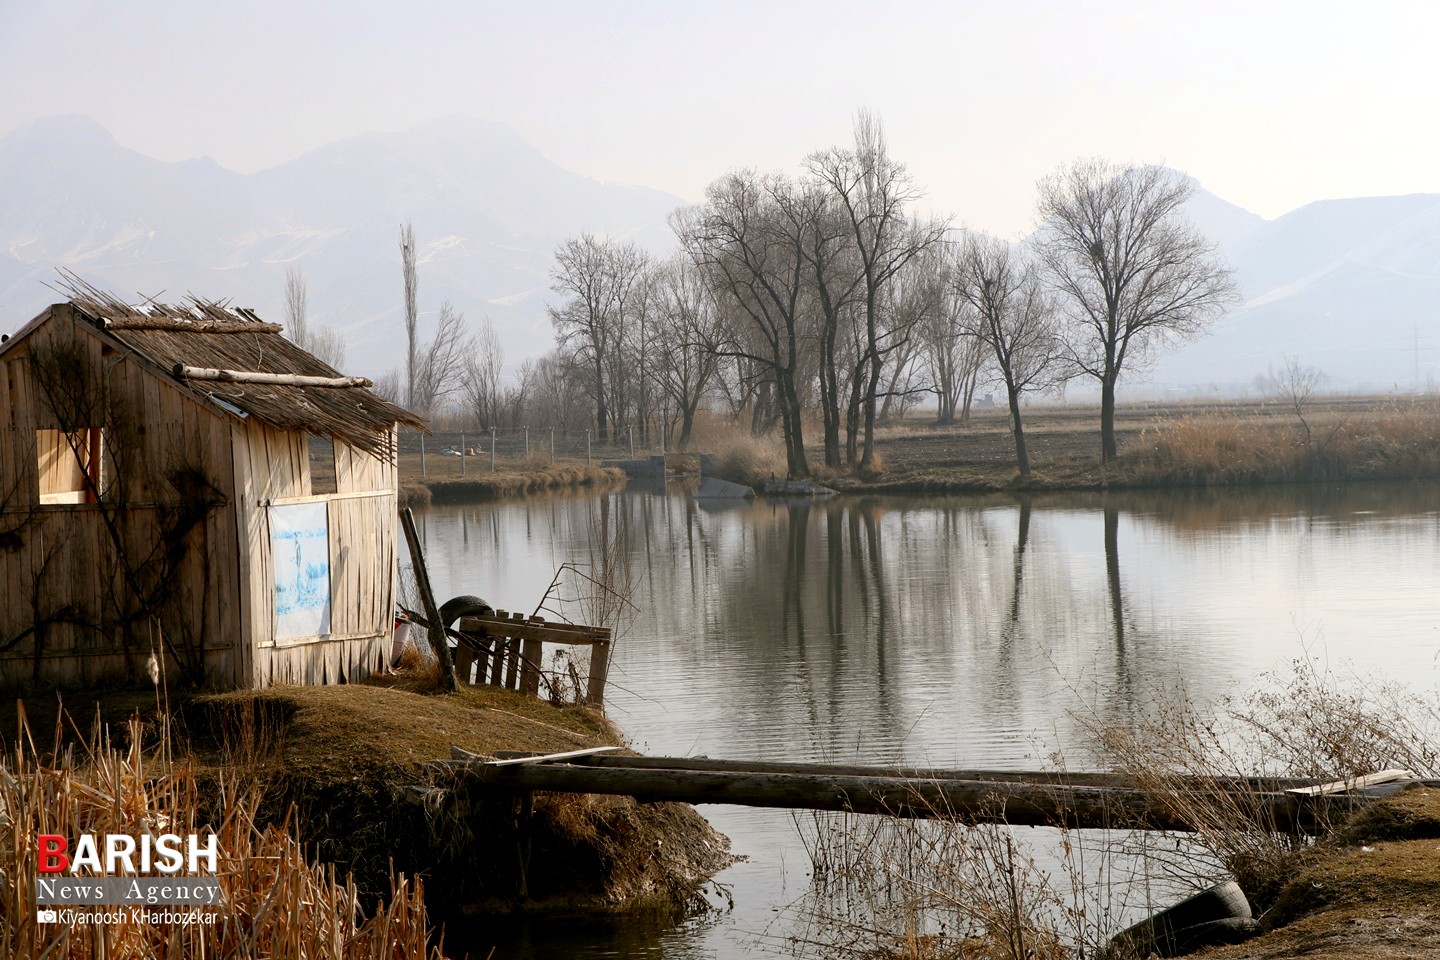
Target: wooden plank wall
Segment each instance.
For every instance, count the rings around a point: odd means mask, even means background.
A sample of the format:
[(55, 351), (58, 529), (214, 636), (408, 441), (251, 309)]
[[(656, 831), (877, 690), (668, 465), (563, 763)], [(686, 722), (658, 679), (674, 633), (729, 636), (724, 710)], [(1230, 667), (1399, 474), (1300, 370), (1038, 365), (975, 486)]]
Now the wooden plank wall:
[[(142, 679), (151, 641), (141, 637), (127, 650), (112, 607), (126, 592), (111, 529), (117, 531), (133, 566), (154, 554), (163, 524), (159, 505), (177, 500), (171, 478), (184, 474), (203, 488), (191, 492), (224, 501), (185, 537), (186, 555), (172, 579), (176, 590), (159, 623), (166, 641), (203, 658), (209, 681), (227, 687), (242, 677), (236, 532), (233, 512), (234, 484), (225, 418), (159, 377), (74, 318), (69, 306), (61, 306), (4, 362), (0, 377), (0, 500), (13, 491), (0, 510), (0, 579), (9, 594), (0, 611), (0, 661), (0, 685), (20, 685), (34, 680), (35, 649), (32, 631), (38, 616), (63, 618), (49, 627), (40, 659), (40, 679), (64, 685), (99, 683), (112, 678)], [(36, 431), (60, 428), (31, 378), (25, 354), (72, 338), (85, 352), (87, 370), (102, 381), (112, 409), (105, 422), (108, 469), (121, 480), (108, 504), (36, 504), (40, 486)], [(180, 665), (171, 661), (166, 669), (174, 676)]]
[[(396, 559), (396, 466), (339, 443), (335, 444), (337, 494), (330, 496), (311, 496), (307, 443), (304, 434), (289, 434), (253, 422), (236, 429), (236, 486), (248, 481), (248, 491), (242, 493), (242, 552), (247, 570), (246, 633), (254, 638), (252, 682), (257, 686), (285, 683), (315, 684), (354, 681), (384, 666), (392, 632)], [(331, 633), (326, 637), (276, 642), (274, 630), (274, 576), (268, 519), (269, 501), (326, 500), (331, 549)]]

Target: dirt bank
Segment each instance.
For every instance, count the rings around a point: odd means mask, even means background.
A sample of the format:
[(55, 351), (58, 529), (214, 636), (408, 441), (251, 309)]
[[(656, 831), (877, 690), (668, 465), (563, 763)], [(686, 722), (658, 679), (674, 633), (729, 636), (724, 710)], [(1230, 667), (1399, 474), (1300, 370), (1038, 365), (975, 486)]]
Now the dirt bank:
[[(193, 753), (199, 765), (201, 816), (207, 803), (219, 804), (227, 781), (258, 782), (265, 788), (259, 821), (279, 823), (290, 817), (297, 836), (317, 858), (353, 875), (363, 901), (372, 903), (390, 890), (391, 870), (424, 877), (433, 922), (486, 912), (657, 909), (684, 913), (696, 901), (701, 884), (732, 861), (728, 843), (692, 807), (678, 804), (638, 804), (628, 798), (535, 794), (532, 807), (512, 795), (479, 797), (454, 790), (444, 772), (427, 767), (427, 762), (450, 758), (452, 745), (484, 755), (501, 748), (553, 752), (621, 743), (620, 733), (597, 712), (583, 707), (558, 707), (510, 691), (471, 687), (449, 695), (420, 695), (393, 678), (387, 683), (285, 688), (187, 697), (171, 704), (175, 754)], [(124, 739), (126, 717), (159, 714), (154, 693), (70, 694), (65, 700), (67, 740), (101, 716), (118, 742)], [(34, 697), (26, 709), (33, 737), (46, 743), (59, 715), (54, 698)], [(15, 742), (14, 711), (0, 726), (0, 742)], [(147, 739), (160, 727), (150, 723)]]
[(449, 757), (452, 745), (482, 755), (504, 748), (549, 752), (620, 743), (619, 733), (600, 714), (582, 707), (557, 708), (514, 692), (471, 687), (449, 695), (422, 695), (397, 686), (364, 684), (338, 687), (294, 687), (196, 698), (182, 712), (198, 754), (220, 774), (238, 769), (265, 780), (271, 817), (295, 809), (301, 838), (316, 845), (320, 858), (354, 874), (362, 890), (381, 892), (392, 868), (426, 877), (429, 906), (438, 919), (481, 911), (576, 909), (685, 908), (707, 877), (729, 863), (728, 844), (691, 807), (673, 804), (640, 805), (627, 798), (537, 794), (531, 807), (518, 795), (472, 797), (455, 790), (445, 772), (425, 765)]
[(1440, 789), (1410, 789), (1370, 807), (1334, 840), (1324, 842), (1307, 853), (1270, 912), (1260, 918), (1266, 933), (1241, 945), (1210, 950), (1194, 955), (1209, 960), (1270, 960), (1299, 957), (1321, 960), (1384, 960), (1440, 957)]

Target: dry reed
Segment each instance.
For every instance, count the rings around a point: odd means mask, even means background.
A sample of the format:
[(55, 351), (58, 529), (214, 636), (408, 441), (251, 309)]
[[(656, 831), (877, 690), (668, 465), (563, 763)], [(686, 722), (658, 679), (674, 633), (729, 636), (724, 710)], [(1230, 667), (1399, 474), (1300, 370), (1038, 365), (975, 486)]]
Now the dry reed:
[(1358, 413), (1323, 411), (1289, 422), (1266, 417), (1189, 416), (1166, 420), (1146, 430), (1120, 463), (1127, 480), (1138, 483), (1220, 485), (1266, 482), (1294, 482), (1348, 480), (1413, 480), (1440, 476), (1440, 407), (1431, 399), (1393, 399), (1384, 406)]
[[(337, 878), (334, 867), (308, 862), (290, 824), (261, 826), (256, 817), (261, 797), (258, 787), (232, 775), (202, 786), (193, 761), (174, 757), (167, 720), (162, 722), (153, 746), (143, 747), (146, 731), (138, 719), (129, 723), (124, 746), (99, 729), (86, 744), (62, 744), (58, 733), (53, 754), (37, 752), (26, 729), (0, 769), (0, 847), (7, 852), (0, 876), (0, 956), (65, 958), (249, 958), (258, 957), (369, 960), (442, 957), (439, 946), (431, 946), (422, 886), (418, 880), (392, 876), (388, 901), (364, 905), (352, 880)], [(216, 874), (222, 894), (212, 922), (174, 923), (139, 910), (115, 924), (37, 924), (35, 902), (38, 834), (59, 834), (74, 839), (83, 834), (205, 833), (214, 830), (221, 851)]]

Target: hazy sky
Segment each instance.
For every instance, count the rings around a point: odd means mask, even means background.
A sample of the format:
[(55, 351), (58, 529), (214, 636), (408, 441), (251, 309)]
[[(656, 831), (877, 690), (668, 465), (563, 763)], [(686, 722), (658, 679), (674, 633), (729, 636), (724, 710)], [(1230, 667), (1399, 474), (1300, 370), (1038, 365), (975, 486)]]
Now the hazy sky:
[(458, 112), (509, 123), (559, 164), (603, 179), (658, 187), (697, 201), (706, 183), (731, 167), (793, 168), (807, 152), (847, 140), (851, 115), (862, 104), (881, 113), (894, 155), (908, 162), (934, 210), (1007, 235), (1028, 227), (1035, 179), (1080, 154), (1163, 162), (1185, 169), (1225, 198), (1269, 217), (1323, 197), (1440, 191), (1440, 2), (1094, 1), (1074, 2), (640, 2), (357, 2), (144, 0), (0, 0), (0, 133), (45, 114), (84, 113), (101, 121), (128, 147), (171, 161), (205, 154), (238, 171), (255, 171), (354, 132), (397, 129)]

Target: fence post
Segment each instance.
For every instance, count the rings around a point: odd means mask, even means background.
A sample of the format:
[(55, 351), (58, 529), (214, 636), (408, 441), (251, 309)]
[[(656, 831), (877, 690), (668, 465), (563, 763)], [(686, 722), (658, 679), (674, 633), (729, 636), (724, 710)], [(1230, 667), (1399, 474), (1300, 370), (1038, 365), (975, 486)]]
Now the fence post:
[(494, 427), (490, 428), (491, 450), (491, 455), (490, 459), (492, 472), (496, 472), (496, 431)]
[(439, 663), (441, 676), (440, 684), (443, 689), (453, 692), (457, 689), (457, 680), (445, 630), (435, 603), (426, 563), (415, 525), (412, 510), (407, 507), (400, 512), (402, 526), (412, 558), (412, 567), (428, 624), (428, 634), (431, 646)]
[(422, 479), (427, 479), (424, 433), (419, 433), (420, 443), (420, 462)]
[(466, 474), (466, 456), (467, 450), (465, 442), (465, 434), (462, 430), (460, 437), (460, 474), (463, 478)]
[[(635, 451), (634, 447), (633, 424), (626, 427), (627, 429), (629, 448), (629, 453), (631, 458), (633, 458)], [(422, 464), (423, 462), (423, 448), (422, 450)]]
[(586, 433), (586, 461), (588, 466), (592, 462), (591, 453), (591, 431), (587, 428)]
[(525, 457), (528, 458), (530, 453), (530, 448), (528, 435), (529, 433), (527, 425), (524, 429), (524, 449)]
[(555, 456), (554, 433), (554, 428), (553, 426), (549, 428), (550, 430), (549, 440), (550, 454), (550, 459), (553, 464)]

